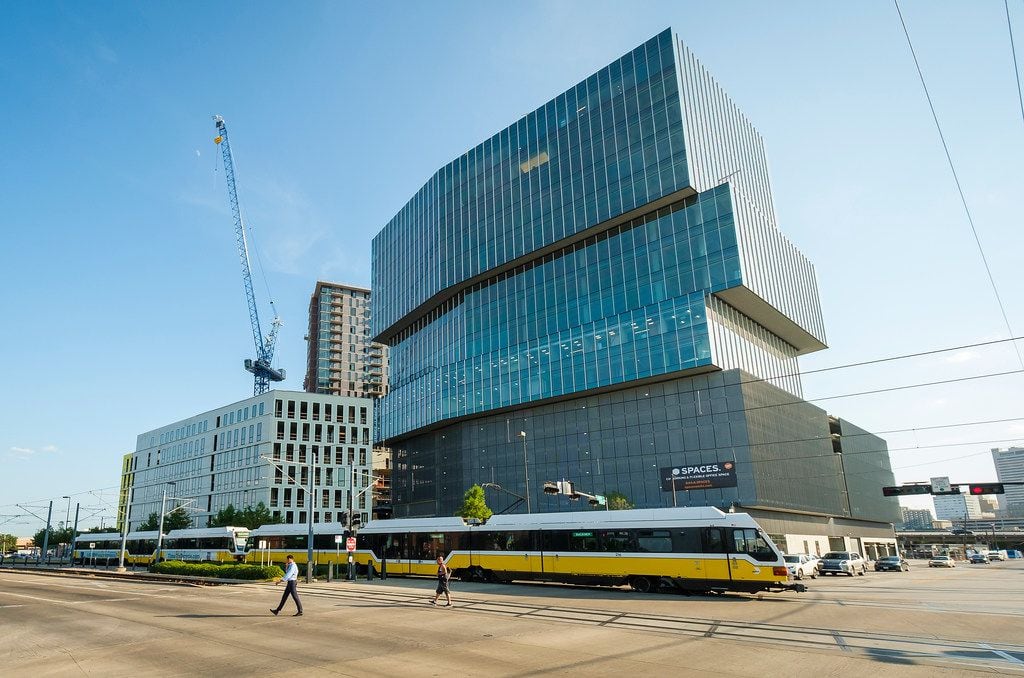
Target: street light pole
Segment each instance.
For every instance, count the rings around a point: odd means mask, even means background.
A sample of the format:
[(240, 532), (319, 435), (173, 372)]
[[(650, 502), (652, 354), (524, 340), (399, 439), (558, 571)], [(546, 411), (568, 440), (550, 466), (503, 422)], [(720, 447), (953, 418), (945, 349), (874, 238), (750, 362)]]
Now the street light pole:
[[(80, 511), (80, 503), (76, 503), (76, 513), (72, 531), (70, 541), (70, 548), (69, 565), (74, 566), (73, 557), (75, 541), (77, 536), (77, 529)], [(83, 567), (84, 565), (84, 557), (83, 559)]]
[(53, 504), (53, 500), (49, 500), (49, 505), (45, 531), (44, 534), (44, 541), (42, 547), (42, 552), (40, 555), (40, 559), (47, 558), (52, 512)]
[(530, 497), (527, 448), (527, 433), (524, 431), (520, 431), (520, 436), (523, 440), (524, 460), (525, 484), (525, 494), (527, 510), (528, 514), (532, 513), (531, 501)]
[(167, 496), (167, 485), (176, 486), (175, 482), (169, 481), (164, 484), (162, 493), (161, 508), (158, 530), (158, 540), (155, 558), (158, 563), (160, 560), (161, 556), (163, 533), (165, 509), (165, 504)]
[(308, 493), (309, 497), (308, 506), (307, 562), (306, 581), (307, 584), (312, 583), (313, 577), (313, 542), (314, 538), (313, 517), (315, 506), (314, 469), (314, 454), (311, 448), (308, 453), (309, 466)]
[[(70, 521), (70, 495), (61, 497), (67, 499), (66, 518), (63, 525), (63, 530), (67, 530), (68, 525)], [(59, 562), (62, 566), (65, 553), (62, 550), (60, 557)]]

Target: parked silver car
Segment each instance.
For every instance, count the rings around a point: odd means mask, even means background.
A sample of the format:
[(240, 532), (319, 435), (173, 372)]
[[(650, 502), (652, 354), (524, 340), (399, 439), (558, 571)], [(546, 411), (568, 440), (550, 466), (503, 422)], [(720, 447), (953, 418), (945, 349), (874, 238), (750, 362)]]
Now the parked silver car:
[(867, 564), (864, 558), (860, 554), (855, 552), (836, 551), (827, 553), (822, 557), (821, 574), (845, 574), (849, 576), (856, 574), (862, 576), (867, 572)]

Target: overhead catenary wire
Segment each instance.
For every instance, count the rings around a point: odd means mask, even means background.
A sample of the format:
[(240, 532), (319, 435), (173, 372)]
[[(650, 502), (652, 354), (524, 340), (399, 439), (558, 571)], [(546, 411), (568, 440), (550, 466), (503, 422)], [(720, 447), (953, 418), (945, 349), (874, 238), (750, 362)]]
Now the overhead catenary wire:
[(1013, 62), (1014, 72), (1016, 80), (1017, 91), (1022, 121), (1024, 123), (1024, 95), (1022, 91), (1019, 67), (1016, 55), (1014, 39), (1008, 0), (1004, 0), (1004, 5), (1006, 14), (1007, 26), (1009, 37)]
[[(1013, 337), (1014, 333), (977, 230), (960, 181), (947, 143), (917, 55), (911, 39), (907, 25), (900, 8), (898, 0), (893, 0), (896, 9), (923, 89), (949, 166), (965, 213), (975, 242), (1009, 336)], [(1024, 371), (1024, 358), (1018, 345), (1013, 343), (1014, 348), (1022, 371)]]

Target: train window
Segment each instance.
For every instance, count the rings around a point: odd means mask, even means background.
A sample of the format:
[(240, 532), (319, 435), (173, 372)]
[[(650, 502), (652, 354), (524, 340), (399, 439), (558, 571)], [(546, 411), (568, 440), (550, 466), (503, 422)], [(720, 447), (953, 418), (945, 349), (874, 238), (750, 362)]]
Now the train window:
[(777, 560), (778, 556), (756, 529), (751, 528), (737, 529), (732, 529), (733, 546), (733, 551), (737, 553), (743, 553), (751, 556), (756, 560), (768, 562), (773, 562)]
[(594, 531), (572, 531), (569, 535), (569, 551), (590, 552), (598, 551), (598, 541)]
[(530, 533), (525, 531), (504, 531), (500, 532), (491, 532), (477, 533), (474, 542), (478, 550), (501, 551), (507, 551), (530, 550)]
[(569, 533), (564, 531), (542, 531), (542, 540), (543, 550), (548, 551), (565, 551), (569, 550)]
[(726, 553), (727, 551), (725, 539), (721, 528), (703, 528), (702, 533), (702, 544), (704, 553)]
[(673, 551), (673, 544), (671, 531), (665, 530), (638, 530), (636, 534), (637, 550), (641, 552), (664, 553), (668, 553)]
[[(607, 530), (599, 532), (600, 542), (603, 551), (610, 552), (637, 552), (637, 542), (635, 532), (626, 530)], [(659, 531), (663, 532), (668, 541), (669, 551), (671, 546), (671, 541), (667, 531)]]
[(673, 531), (673, 551), (677, 553), (692, 553), (697, 554), (702, 552), (701, 531), (699, 528), (684, 528)]
[(444, 550), (443, 555), (447, 556), (452, 551), (464, 549), (468, 543), (468, 534), (455, 532), (445, 534)]
[(403, 534), (388, 534), (385, 539), (385, 546), (384, 550), (387, 558), (395, 560), (404, 559), (407, 557), (405, 551), (406, 539), (407, 535)]
[(445, 537), (444, 533), (423, 533), (413, 535), (414, 547), (411, 557), (412, 559), (427, 560), (433, 560), (437, 557), (446, 555), (445, 550)]

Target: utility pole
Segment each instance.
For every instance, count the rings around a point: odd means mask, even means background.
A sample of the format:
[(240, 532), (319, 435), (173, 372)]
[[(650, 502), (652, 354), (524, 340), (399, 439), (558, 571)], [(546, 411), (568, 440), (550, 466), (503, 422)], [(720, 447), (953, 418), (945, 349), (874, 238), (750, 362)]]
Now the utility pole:
[(41, 557), (46, 558), (48, 550), (52, 512), (53, 505), (53, 501), (50, 499), (46, 525), (46, 529), (44, 533), (44, 540), (42, 548)]
[(307, 554), (306, 584), (312, 583), (314, 562), (313, 549), (314, 532), (313, 523), (313, 513), (315, 509), (314, 466), (314, 454), (310, 448), (308, 455), (309, 465), (308, 494), (309, 498), (308, 517)]
[(172, 481), (167, 481), (164, 485), (162, 493), (161, 508), (158, 530), (158, 540), (155, 558), (157, 563), (160, 562), (162, 547), (164, 520), (165, 510), (165, 504), (167, 496), (167, 485), (176, 486), (176, 483)]
[[(79, 519), (80, 503), (76, 503), (76, 511), (73, 530), (72, 530), (70, 542), (70, 550), (69, 565), (73, 567), (74, 563), (73, 558), (75, 541), (77, 536), (77, 528)], [(84, 564), (84, 558), (83, 560), (83, 566)]]
[[(67, 499), (66, 518), (62, 526), (62, 530), (67, 530), (70, 520), (70, 496), (61, 497)], [(62, 550), (59, 560), (59, 564), (63, 565), (63, 561), (65, 553)]]

